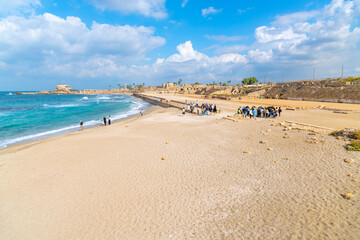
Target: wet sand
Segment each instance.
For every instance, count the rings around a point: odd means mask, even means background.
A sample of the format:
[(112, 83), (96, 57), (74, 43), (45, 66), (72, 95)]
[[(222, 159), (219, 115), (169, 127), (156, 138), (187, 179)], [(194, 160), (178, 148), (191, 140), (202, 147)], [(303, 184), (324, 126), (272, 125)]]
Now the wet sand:
[[(307, 131), (283, 131), (282, 127), (274, 126), (275, 121), (267, 119), (233, 121), (223, 120), (222, 117), (235, 111), (237, 103), (219, 101), (218, 105), (223, 109), (222, 115), (210, 116), (181, 115), (178, 109), (157, 107), (151, 113), (116, 123), (106, 127), (100, 127), (15, 146), (0, 150), (0, 239), (6, 240), (27, 239), (226, 239), (357, 239), (360, 233), (359, 183), (352, 179), (360, 179), (360, 156), (358, 152), (346, 152), (343, 141), (324, 134), (309, 135)], [(285, 112), (281, 121), (299, 114), (298, 121), (312, 121), (301, 117), (304, 112)], [(356, 114), (336, 115), (346, 119), (350, 116), (349, 124), (357, 121)], [(347, 200), (340, 195), (347, 192), (354, 193), (354, 198)], [(320, 119), (318, 124), (327, 127), (334, 127), (333, 123), (324, 121)], [(305, 142), (311, 136), (324, 142), (314, 143)], [(355, 161), (349, 164), (344, 162), (344, 158), (351, 158)], [(259, 141), (268, 141), (264, 145)]]

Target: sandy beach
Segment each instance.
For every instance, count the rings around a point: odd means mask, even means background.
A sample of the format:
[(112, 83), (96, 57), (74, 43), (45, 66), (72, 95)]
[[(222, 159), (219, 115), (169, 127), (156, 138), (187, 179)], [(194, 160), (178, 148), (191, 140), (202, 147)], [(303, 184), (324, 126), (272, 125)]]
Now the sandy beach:
[[(233, 114), (239, 105), (245, 105), (251, 101), (215, 101), (222, 110), (220, 115), (210, 116), (182, 115), (179, 109), (155, 107), (144, 115), (117, 122), (108, 127), (98, 127), (0, 149), (0, 240), (47, 239), (262, 239), (357, 239), (360, 234), (359, 204), (360, 170), (360, 152), (347, 152), (344, 147), (345, 142), (320, 131), (314, 135), (306, 131), (284, 131), (277, 123), (287, 120), (312, 124), (326, 128), (360, 127), (359, 105), (318, 103), (312, 103), (313, 109), (301, 111), (284, 111), (282, 118), (273, 119), (243, 120), (236, 122), (222, 119), (225, 115)], [(251, 100), (253, 104), (293, 105), (306, 106), (310, 103), (286, 101)], [(340, 114), (327, 110), (315, 109), (319, 105), (352, 110), (351, 114)], [(342, 193), (353, 193), (353, 199), (343, 199)], [(310, 143), (305, 140), (316, 137), (318, 143)], [(184, 100), (184, 96), (167, 96), (173, 99)], [(343, 162), (345, 158), (352, 158), (352, 163)]]

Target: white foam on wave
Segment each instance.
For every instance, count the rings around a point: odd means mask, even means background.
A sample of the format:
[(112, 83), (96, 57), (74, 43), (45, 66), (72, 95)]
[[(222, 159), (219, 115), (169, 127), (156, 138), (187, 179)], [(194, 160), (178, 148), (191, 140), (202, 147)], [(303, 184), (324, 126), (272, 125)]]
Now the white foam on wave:
[(82, 98), (83, 101), (87, 101), (88, 100), (88, 96), (87, 98), (86, 96)]
[(101, 95), (102, 96), (98, 96), (94, 99), (99, 100), (110, 100), (110, 97)]
[(12, 139), (6, 140), (2, 142), (0, 142), (0, 148), (2, 148), (12, 144), (19, 143), (32, 140), (38, 139), (49, 136), (55, 135), (60, 133), (64, 133), (72, 130), (76, 128), (78, 126), (76, 125), (72, 125), (67, 127), (59, 129), (47, 131), (35, 134), (24, 136)]
[[(16, 138), (3, 141), (0, 141), (0, 148), (3, 148), (13, 144), (39, 139), (64, 133), (74, 131), (79, 129), (79, 124), (75, 124), (77, 125), (71, 125), (63, 128), (52, 130), (30, 135), (19, 137)], [(135, 114), (139, 113), (140, 109), (145, 108), (149, 106), (149, 104), (145, 102), (142, 102), (134, 101), (134, 106), (133, 106), (127, 111), (119, 114), (115, 114), (112, 118), (113, 121), (123, 119)], [(84, 122), (84, 128), (88, 128), (101, 125), (101, 123), (100, 119), (98, 120), (92, 120)], [(46, 105), (48, 104), (43, 104)]]
[(62, 108), (73, 107), (77, 107), (81, 105), (76, 104), (65, 104), (55, 105), (43, 104), (43, 107), (54, 108)]
[(14, 94), (10, 92), (6, 95), (12, 96), (10, 95), (12, 95)]
[(148, 107), (149, 105), (148, 103), (144, 102), (133, 101), (134, 106), (133, 106), (126, 112), (119, 114), (113, 116), (112, 119), (115, 120), (123, 119), (135, 114), (138, 114), (140, 110), (140, 109)]

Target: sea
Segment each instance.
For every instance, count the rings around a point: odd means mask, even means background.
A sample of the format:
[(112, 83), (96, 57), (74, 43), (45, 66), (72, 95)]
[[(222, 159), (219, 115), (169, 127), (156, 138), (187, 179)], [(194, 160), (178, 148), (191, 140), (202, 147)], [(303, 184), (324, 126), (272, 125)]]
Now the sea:
[(84, 121), (84, 128), (88, 128), (101, 125), (101, 119), (105, 116), (107, 119), (110, 114), (112, 121), (126, 118), (134, 114), (138, 114), (140, 110), (148, 108), (149, 104), (143, 101), (127, 95), (29, 95), (15, 95), (14, 92), (0, 92), (0, 149), (9, 145), (33, 140), (64, 133), (79, 130), (80, 121)]

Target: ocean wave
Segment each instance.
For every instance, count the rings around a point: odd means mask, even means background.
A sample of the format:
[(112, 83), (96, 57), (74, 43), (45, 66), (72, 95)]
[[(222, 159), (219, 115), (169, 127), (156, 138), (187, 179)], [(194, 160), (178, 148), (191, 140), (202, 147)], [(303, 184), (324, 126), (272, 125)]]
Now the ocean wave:
[(102, 101), (103, 100), (108, 100), (112, 99), (108, 96), (101, 95), (97, 95), (97, 96), (94, 100)]
[(88, 100), (88, 96), (87, 98), (86, 96), (82, 98), (83, 101), (87, 101)]
[(14, 94), (13, 93), (10, 92), (6, 95), (10, 96)]
[[(79, 129), (79, 124), (75, 124), (53, 130), (45, 131), (28, 135), (5, 140), (0, 142), (0, 149), (7, 146), (13, 144), (29, 141), (43, 138), (64, 133), (74, 131)], [(112, 115), (112, 121), (123, 119), (135, 114), (138, 114), (141, 108), (145, 108), (149, 106), (149, 104), (145, 102), (141, 101), (133, 101), (129, 107), (127, 111), (116, 113)], [(93, 119), (88, 121), (84, 121), (84, 128), (88, 128), (101, 125), (101, 118), (97, 119)], [(77, 104), (70, 104), (54, 105), (44, 104), (44, 107), (65, 107), (80, 106)]]
[(77, 126), (73, 125), (71, 126), (59, 129), (47, 131), (35, 134), (19, 137), (12, 139), (6, 140), (2, 142), (0, 142), (0, 149), (9, 145), (23, 142), (33, 140), (38, 139), (49, 136), (55, 135), (60, 133), (64, 133), (76, 128)]
[(48, 108), (62, 108), (73, 107), (77, 107), (81, 105), (77, 104), (66, 104), (54, 105), (44, 104), (41, 106)]

